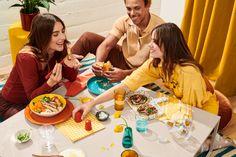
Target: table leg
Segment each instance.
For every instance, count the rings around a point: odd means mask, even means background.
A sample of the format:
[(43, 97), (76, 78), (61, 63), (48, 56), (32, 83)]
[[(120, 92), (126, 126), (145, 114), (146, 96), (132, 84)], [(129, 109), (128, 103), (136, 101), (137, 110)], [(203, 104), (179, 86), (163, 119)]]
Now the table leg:
[(215, 140), (219, 125), (219, 120), (216, 125), (212, 134), (212, 140), (213, 140), (211, 144), (208, 152), (206, 156), (206, 157), (210, 157), (211, 154), (213, 150), (213, 146), (215, 145), (215, 141), (217, 140)]

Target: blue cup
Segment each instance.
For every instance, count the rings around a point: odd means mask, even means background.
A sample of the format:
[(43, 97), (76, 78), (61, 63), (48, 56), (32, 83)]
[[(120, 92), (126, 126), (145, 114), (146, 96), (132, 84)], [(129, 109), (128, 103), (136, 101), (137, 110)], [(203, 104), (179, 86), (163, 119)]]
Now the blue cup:
[(147, 131), (148, 129), (148, 117), (144, 115), (137, 115), (135, 116), (136, 120), (136, 129), (137, 131), (142, 133)]

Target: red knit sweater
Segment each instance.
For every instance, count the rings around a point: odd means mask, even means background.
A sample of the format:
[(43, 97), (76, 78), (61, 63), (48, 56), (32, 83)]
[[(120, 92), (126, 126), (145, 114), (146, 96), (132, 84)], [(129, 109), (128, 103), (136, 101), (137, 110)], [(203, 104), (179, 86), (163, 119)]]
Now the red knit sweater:
[[(4, 87), (2, 90), (2, 94), (5, 100), (15, 104), (26, 104), (30, 102), (30, 100), (37, 96), (45, 93), (49, 93), (52, 89), (46, 82), (45, 76), (52, 70), (56, 62), (56, 57), (54, 56), (50, 61), (48, 65), (48, 68), (42, 69), (42, 66), (37, 57), (31, 54), (25, 53), (19, 53), (16, 58), (16, 62)], [(71, 81), (75, 80), (77, 75), (77, 71), (72, 68), (67, 67), (63, 65), (62, 72), (63, 77)]]

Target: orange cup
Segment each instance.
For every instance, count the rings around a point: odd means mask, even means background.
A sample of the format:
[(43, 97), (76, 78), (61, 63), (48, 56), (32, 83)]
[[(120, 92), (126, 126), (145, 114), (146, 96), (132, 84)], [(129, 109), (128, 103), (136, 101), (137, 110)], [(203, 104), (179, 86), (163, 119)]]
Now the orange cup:
[(114, 107), (116, 111), (122, 111), (124, 109), (125, 99), (126, 92), (124, 88), (117, 88), (119, 89), (115, 89), (114, 92)]
[(121, 157), (138, 157), (138, 153), (134, 150), (133, 150), (127, 149), (129, 150), (124, 150), (121, 155)]

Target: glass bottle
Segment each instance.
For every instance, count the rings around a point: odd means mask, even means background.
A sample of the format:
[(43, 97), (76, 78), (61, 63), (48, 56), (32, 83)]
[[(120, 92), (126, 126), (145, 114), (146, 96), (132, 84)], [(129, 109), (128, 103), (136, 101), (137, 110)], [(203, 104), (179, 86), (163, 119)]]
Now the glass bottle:
[(124, 131), (123, 140), (122, 138), (122, 143), (123, 147), (128, 148), (132, 147), (133, 145), (133, 139), (132, 128), (130, 127), (126, 127)]

